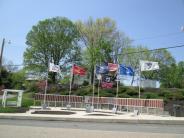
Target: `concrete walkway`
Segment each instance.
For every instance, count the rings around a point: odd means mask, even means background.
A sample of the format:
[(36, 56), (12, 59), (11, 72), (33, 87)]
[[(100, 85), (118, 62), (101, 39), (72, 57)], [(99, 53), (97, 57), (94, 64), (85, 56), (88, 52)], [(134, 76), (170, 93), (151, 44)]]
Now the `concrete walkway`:
[[(122, 123), (134, 123), (153, 124), (184, 124), (184, 117), (163, 116), (153, 115), (148, 115), (144, 114), (138, 115), (134, 115), (134, 113), (129, 113), (125, 112), (120, 114), (114, 114), (110, 112), (106, 112), (106, 113), (98, 111), (99, 112), (86, 113), (86, 111), (71, 111), (73, 110), (67, 112), (75, 112), (75, 114), (67, 115), (61, 115), (41, 114), (32, 114), (32, 112), (37, 111), (43, 111), (42, 109), (38, 109), (41, 107), (37, 107), (37, 109), (30, 109), (28, 112), (24, 113), (0, 113), (0, 118), (5, 119), (12, 119), (31, 120), (49, 120), (58, 121), (56, 120), (64, 121), (68, 121), (87, 122), (95, 122)], [(64, 108), (61, 108), (57, 107), (56, 108), (52, 108), (48, 111), (68, 111)]]

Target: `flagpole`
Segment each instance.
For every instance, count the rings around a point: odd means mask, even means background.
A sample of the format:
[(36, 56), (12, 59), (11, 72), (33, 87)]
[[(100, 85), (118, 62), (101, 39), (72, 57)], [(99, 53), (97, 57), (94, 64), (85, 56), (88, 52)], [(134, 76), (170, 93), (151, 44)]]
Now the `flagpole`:
[(70, 84), (69, 97), (69, 101), (68, 108), (70, 108), (71, 96), (72, 83), (73, 71), (73, 65), (72, 63), (72, 67), (70, 71)]
[(48, 84), (48, 72), (47, 70), (47, 74), (45, 82), (45, 86), (44, 99), (44, 107), (42, 108), (46, 108), (46, 96)]
[(47, 73), (46, 76), (45, 85), (44, 98), (44, 103), (42, 108), (45, 109), (46, 109), (47, 105), (46, 107), (46, 97), (48, 84), (48, 79), (49, 65), (49, 59), (48, 61)]
[(118, 64), (117, 77), (117, 83), (116, 96), (116, 111), (117, 109), (118, 101), (117, 103), (118, 99), (117, 101), (119, 90), (119, 77), (118, 79), (119, 75), (119, 64)]
[(94, 96), (95, 84), (95, 71), (96, 69), (94, 64), (94, 68), (93, 81), (93, 91), (92, 104), (91, 111), (95, 110), (94, 109)]
[[(100, 98), (99, 94), (99, 90), (100, 86), (101, 76), (100, 79), (98, 81), (98, 100), (97, 109), (99, 109), (99, 96)], [(100, 59), (100, 67), (101, 65), (101, 57)], [(95, 71), (96, 73), (96, 70)]]
[(98, 85), (98, 100), (97, 109), (99, 109), (99, 90), (100, 84), (100, 80), (99, 78)]
[(140, 94), (141, 82), (141, 65), (140, 64), (141, 64), (139, 60), (139, 98), (140, 100)]

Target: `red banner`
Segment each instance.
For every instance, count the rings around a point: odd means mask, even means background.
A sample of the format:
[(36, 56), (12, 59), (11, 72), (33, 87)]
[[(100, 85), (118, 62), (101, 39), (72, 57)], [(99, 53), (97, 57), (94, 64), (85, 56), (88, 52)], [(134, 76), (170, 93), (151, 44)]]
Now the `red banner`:
[(86, 74), (86, 70), (83, 68), (76, 65), (73, 65), (73, 66), (72, 70), (74, 75), (79, 75), (84, 76)]

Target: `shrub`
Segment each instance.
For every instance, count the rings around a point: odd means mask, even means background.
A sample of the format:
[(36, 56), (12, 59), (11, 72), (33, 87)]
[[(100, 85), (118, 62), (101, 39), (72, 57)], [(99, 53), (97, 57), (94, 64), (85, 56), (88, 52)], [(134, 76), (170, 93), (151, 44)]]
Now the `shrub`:
[(101, 90), (99, 95), (102, 97), (114, 97), (114, 94), (113, 93), (102, 90), (102, 92)]
[(167, 99), (172, 99), (173, 97), (173, 93), (172, 93), (168, 91), (164, 91), (163, 94), (164, 92), (164, 97)]
[(119, 89), (119, 93), (123, 93), (127, 91), (128, 88), (124, 87), (121, 86)]
[(143, 96), (144, 98), (149, 99), (155, 99), (159, 98), (157, 94), (155, 93), (148, 92), (149, 93), (145, 93)]
[(32, 99), (23, 99), (22, 102), (22, 107), (29, 107), (33, 105), (34, 104), (34, 100)]
[(89, 82), (85, 80), (84, 80), (82, 85), (84, 86), (88, 86), (89, 84)]
[(50, 84), (48, 87), (48, 93), (58, 93), (59, 89), (59, 87), (58, 86), (54, 84)]
[(127, 92), (126, 90), (127, 95), (132, 96), (137, 96), (138, 94), (138, 89), (137, 91), (133, 89), (127, 89)]
[(87, 85), (89, 86), (85, 86), (80, 88), (75, 91), (75, 94), (80, 96), (91, 95), (92, 95), (93, 88), (92, 85)]
[(176, 92), (174, 93), (173, 94), (173, 100), (180, 100), (184, 99), (184, 97), (181, 92)]
[(39, 90), (37, 86), (36, 82), (32, 81), (34, 82), (27, 82), (25, 83), (25, 87), (27, 92), (39, 92)]
[(131, 98), (131, 96), (130, 96), (125, 93), (120, 93), (118, 96), (118, 97), (123, 98)]
[(44, 92), (45, 88), (46, 82), (47, 81), (44, 80), (36, 82), (36, 86), (39, 91), (40, 92)]
[(0, 107), (0, 113), (25, 113), (28, 109), (29, 108), (15, 107), (7, 107), (3, 108), (5, 107)]

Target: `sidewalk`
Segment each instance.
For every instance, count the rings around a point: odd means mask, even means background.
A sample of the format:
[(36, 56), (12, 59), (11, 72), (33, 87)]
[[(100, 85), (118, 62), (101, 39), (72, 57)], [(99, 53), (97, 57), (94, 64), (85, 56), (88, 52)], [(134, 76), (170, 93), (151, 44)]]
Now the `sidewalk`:
[(67, 111), (66, 109), (60, 110), (62, 109), (58, 107), (56, 108), (51, 108), (50, 112), (51, 111), (60, 111), (71, 112), (75, 112), (75, 114), (67, 115), (61, 115), (41, 114), (31, 114), (32, 112), (37, 111), (45, 111), (47, 110), (37, 109), (30, 109), (28, 112), (24, 113), (0, 113), (0, 119), (11, 119), (30, 120), (38, 120), (57, 121), (66, 121), (93, 122), (98, 122), (117, 123), (133, 123), (152, 124), (179, 124), (184, 125), (184, 117), (163, 116), (151, 115), (142, 114), (138, 115), (134, 115), (134, 113), (129, 113), (125, 112), (121, 114), (114, 114), (110, 112), (105, 112), (107, 113), (102, 112), (98, 112), (86, 113), (86, 111)]

